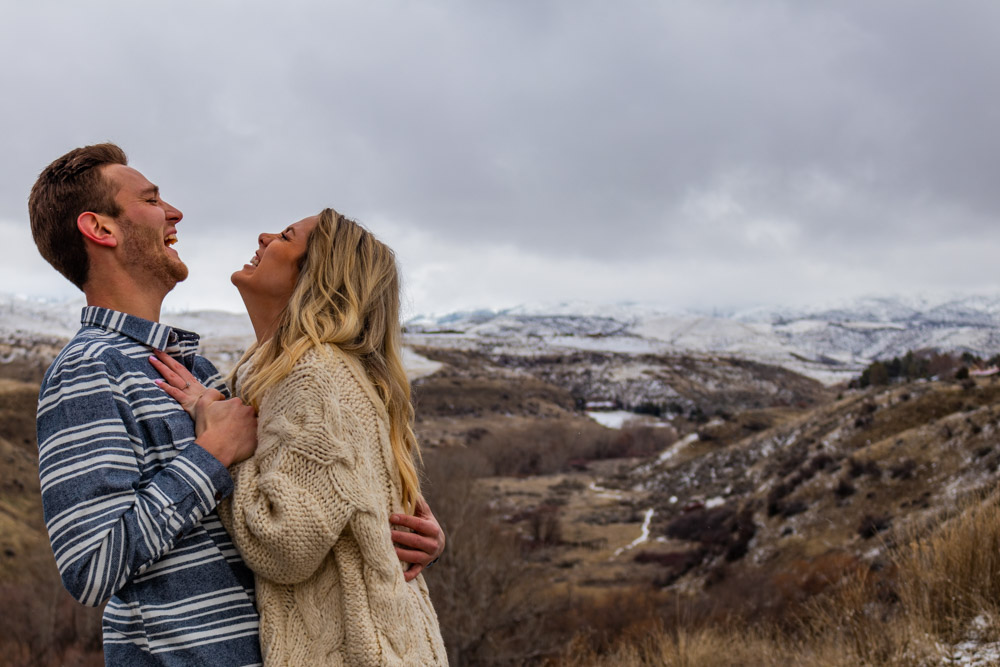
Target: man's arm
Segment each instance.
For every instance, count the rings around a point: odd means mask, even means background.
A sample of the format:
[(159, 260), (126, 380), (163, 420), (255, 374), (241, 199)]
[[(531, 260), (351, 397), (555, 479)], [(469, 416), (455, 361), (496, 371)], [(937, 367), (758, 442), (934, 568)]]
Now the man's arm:
[[(232, 491), (232, 482), (224, 465), (215, 456), (190, 441), (152, 477), (142, 482), (142, 467), (155, 452), (175, 445), (164, 423), (164, 442), (143, 443), (126, 423), (140, 406), (155, 404), (159, 389), (130, 373), (112, 381), (112, 373), (101, 358), (81, 354), (65, 356), (46, 382), (39, 400), (38, 416), (39, 462), (43, 507), (54, 555), (66, 589), (80, 602), (96, 607), (170, 550), (178, 538), (194, 526)], [(178, 412), (164, 419), (188, 419)], [(255, 424), (249, 432), (255, 437)]]
[(406, 581), (412, 580), (441, 556), (445, 547), (445, 535), (427, 503), (421, 497), (415, 509), (415, 515), (395, 514), (390, 516), (390, 524), (410, 528), (413, 532), (391, 530), (392, 538), (398, 558), (402, 561), (412, 564), (403, 575)]

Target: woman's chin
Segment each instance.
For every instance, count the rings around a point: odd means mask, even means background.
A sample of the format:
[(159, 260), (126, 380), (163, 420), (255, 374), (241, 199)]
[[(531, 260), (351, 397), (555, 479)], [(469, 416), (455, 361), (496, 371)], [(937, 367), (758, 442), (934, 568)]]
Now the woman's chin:
[(245, 264), (242, 268), (231, 274), (231, 283), (238, 287), (253, 273), (255, 267), (249, 264)]

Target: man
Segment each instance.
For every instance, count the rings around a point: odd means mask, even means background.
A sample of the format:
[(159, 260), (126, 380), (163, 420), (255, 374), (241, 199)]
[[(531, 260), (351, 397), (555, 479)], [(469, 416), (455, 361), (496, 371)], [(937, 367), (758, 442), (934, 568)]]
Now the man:
[[(82, 603), (95, 606), (107, 601), (103, 623), (105, 658), (108, 665), (249, 665), (261, 663), (252, 577), (217, 518), (216, 505), (233, 490), (227, 467), (252, 455), (256, 445), (256, 416), (238, 398), (212, 402), (206, 391), (197, 424), (153, 382), (159, 377), (147, 360), (158, 349), (182, 362), (203, 384), (229, 395), (215, 367), (197, 354), (198, 335), (159, 324), (161, 301), (189, 272), (173, 247), (182, 213), (161, 198), (157, 187), (128, 165), (125, 153), (112, 143), (73, 149), (44, 169), (32, 189), (29, 204), (32, 233), (41, 255), (87, 295), (81, 329), (56, 358), (42, 382), (38, 410), (39, 469), (45, 518), (57, 564), (66, 588)], [(415, 517), (393, 517), (393, 521), (417, 532), (392, 531), (401, 560), (414, 563), (406, 577), (411, 579), (442, 552), (445, 537), (425, 504)]]

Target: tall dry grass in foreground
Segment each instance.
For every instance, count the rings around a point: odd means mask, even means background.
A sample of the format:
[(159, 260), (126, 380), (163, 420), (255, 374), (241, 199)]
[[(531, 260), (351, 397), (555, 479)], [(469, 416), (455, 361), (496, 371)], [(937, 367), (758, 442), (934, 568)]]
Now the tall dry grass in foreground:
[[(860, 567), (847, 572), (835, 588), (788, 611), (791, 618), (761, 623), (736, 615), (727, 622), (714, 619), (675, 624), (646, 634), (627, 634), (610, 646), (596, 647), (584, 632), (553, 662), (562, 665), (633, 667), (651, 665), (687, 667), (739, 665), (839, 666), (854, 665), (920, 666), (946, 664), (1000, 664), (1000, 647), (989, 645), (1000, 640), (1000, 498), (995, 496), (968, 501), (960, 511), (929, 528), (903, 530), (889, 551), (890, 566), (877, 571)], [(958, 661), (955, 652), (962, 651), (965, 662)]]

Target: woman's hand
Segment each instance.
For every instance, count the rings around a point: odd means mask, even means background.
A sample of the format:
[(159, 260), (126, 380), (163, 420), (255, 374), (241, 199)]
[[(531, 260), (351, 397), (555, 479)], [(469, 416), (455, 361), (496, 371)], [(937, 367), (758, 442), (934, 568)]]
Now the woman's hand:
[(420, 497), (415, 508), (415, 515), (396, 514), (390, 515), (390, 523), (396, 526), (402, 526), (410, 529), (414, 532), (392, 530), (391, 534), (399, 560), (412, 564), (404, 573), (405, 582), (411, 581), (441, 556), (445, 547), (445, 534), (424, 499)]
[(197, 378), (192, 375), (184, 365), (177, 361), (161, 350), (155, 350), (149, 361), (164, 379), (155, 381), (157, 385), (178, 402), (197, 424), (197, 410), (199, 403), (212, 402), (225, 399), (223, 394), (217, 390), (204, 387)]
[(156, 350), (149, 360), (155, 369), (163, 376), (164, 380), (155, 380), (156, 384), (177, 401), (193, 420), (195, 427), (196, 443), (218, 459), (225, 467), (240, 462), (252, 456), (257, 446), (257, 422), (254, 410), (237, 398), (226, 400), (224, 395), (217, 390), (204, 387), (183, 365), (162, 351)]

